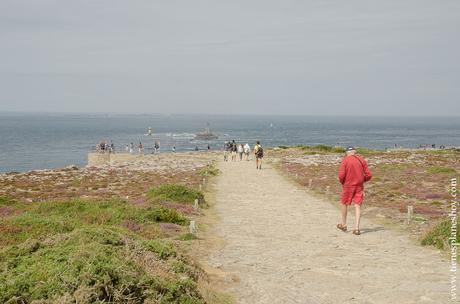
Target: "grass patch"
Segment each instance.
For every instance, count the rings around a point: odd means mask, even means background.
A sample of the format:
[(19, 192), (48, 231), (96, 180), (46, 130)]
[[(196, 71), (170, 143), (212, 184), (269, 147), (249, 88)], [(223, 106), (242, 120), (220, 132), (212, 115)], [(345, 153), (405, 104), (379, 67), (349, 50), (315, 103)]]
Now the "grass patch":
[[(446, 220), (439, 223), (429, 231), (425, 235), (422, 239), (421, 244), (425, 246), (429, 245), (434, 246), (439, 249), (444, 250), (450, 248), (449, 239), (451, 235), (451, 220)], [(460, 223), (458, 223), (457, 226), (456, 243), (460, 242)]]
[(23, 213), (14, 217), (10, 217), (0, 221), (0, 245), (10, 245), (22, 242), (29, 238), (37, 238), (41, 236), (65, 232), (69, 232), (79, 228), (90, 226), (107, 226), (120, 225), (125, 221), (130, 221), (139, 224), (149, 224), (159, 222), (165, 222), (183, 225), (190, 223), (186, 217), (174, 210), (161, 207), (153, 207), (146, 209), (139, 208), (120, 200), (96, 201), (73, 200), (62, 202), (48, 202), (34, 203), (26, 206)]
[(455, 169), (448, 167), (437, 166), (433, 166), (427, 169), (427, 171), (428, 173), (433, 174), (441, 173), (442, 174), (455, 174), (457, 173)]
[(209, 165), (203, 168), (199, 171), (199, 175), (203, 177), (213, 176), (217, 176), (218, 175), (220, 171), (213, 165)]
[[(147, 250), (139, 240), (129, 237), (129, 233), (120, 229), (110, 228), (86, 228), (76, 230), (67, 234), (59, 234), (42, 241), (30, 241), (19, 246), (13, 246), (5, 248), (0, 251), (0, 303), (30, 303), (34, 301), (42, 301), (48, 303), (198, 303), (204, 303), (197, 289), (196, 283), (190, 279), (181, 279), (170, 269), (170, 276), (167, 280), (161, 277), (152, 275), (145, 267), (157, 263), (146, 255)], [(162, 254), (172, 254), (166, 245), (162, 250)], [(138, 262), (143, 259), (143, 263)]]
[(184, 216), (175, 210), (162, 207), (151, 209), (147, 212), (146, 211), (145, 218), (146, 218), (155, 222), (161, 222), (172, 223), (180, 225), (187, 225), (189, 224), (189, 220)]
[(357, 147), (359, 148), (356, 148), (357, 153), (361, 155), (366, 156), (379, 153), (382, 151), (367, 148), (361, 147)]
[(186, 186), (174, 184), (165, 184), (158, 187), (152, 188), (148, 193), (148, 197), (152, 200), (157, 202), (162, 201), (170, 201), (184, 203), (193, 203), (197, 199), (201, 201), (205, 199), (203, 193), (197, 190), (186, 187)]
[(175, 257), (177, 253), (176, 252), (172, 243), (166, 241), (160, 240), (149, 240), (144, 242), (144, 247), (148, 250), (152, 252), (156, 253), (159, 258), (164, 260), (170, 257)]
[(321, 145), (311, 146), (300, 145), (296, 147), (302, 150), (311, 152), (311, 151), (315, 152), (324, 153), (344, 153), (345, 151), (346, 150), (342, 147), (335, 147), (329, 145), (319, 144)]
[(183, 241), (188, 241), (195, 240), (197, 239), (196, 235), (195, 235), (191, 233), (187, 233), (185, 234), (184, 234), (178, 237), (177, 239)]

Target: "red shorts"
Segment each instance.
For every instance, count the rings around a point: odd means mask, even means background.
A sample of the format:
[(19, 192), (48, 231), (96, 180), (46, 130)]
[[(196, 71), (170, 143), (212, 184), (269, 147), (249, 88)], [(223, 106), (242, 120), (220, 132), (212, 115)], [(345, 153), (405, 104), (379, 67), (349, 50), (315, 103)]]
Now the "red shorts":
[(342, 190), (341, 200), (342, 204), (349, 205), (353, 202), (356, 204), (361, 205), (363, 201), (364, 195), (364, 188), (360, 186), (356, 186), (354, 187), (343, 187)]

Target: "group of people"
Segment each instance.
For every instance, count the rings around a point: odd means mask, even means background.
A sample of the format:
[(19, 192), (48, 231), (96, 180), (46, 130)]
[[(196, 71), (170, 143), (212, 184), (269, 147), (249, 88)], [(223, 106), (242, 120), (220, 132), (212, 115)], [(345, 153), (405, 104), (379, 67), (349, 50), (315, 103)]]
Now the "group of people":
[[(133, 142), (131, 142), (128, 146), (128, 143), (125, 147), (125, 152), (127, 153), (134, 154), (135, 152), (135, 147)], [(144, 154), (144, 144), (143, 146), (142, 142), (139, 142), (138, 146), (137, 144), (137, 150), (139, 154)]]
[[(223, 147), (224, 157), (224, 161), (228, 162), (229, 161), (235, 162), (244, 160), (248, 161), (250, 160), (251, 150), (249, 143), (243, 144), (241, 143), (237, 143), (233, 140), (229, 142), (225, 142)], [(263, 152), (263, 148), (258, 140), (254, 147), (253, 152), (256, 162), (256, 168), (260, 170), (262, 166)]]
[(110, 141), (110, 145), (107, 140), (103, 140), (98, 144), (96, 146), (96, 151), (100, 153), (115, 153), (115, 147), (112, 141)]

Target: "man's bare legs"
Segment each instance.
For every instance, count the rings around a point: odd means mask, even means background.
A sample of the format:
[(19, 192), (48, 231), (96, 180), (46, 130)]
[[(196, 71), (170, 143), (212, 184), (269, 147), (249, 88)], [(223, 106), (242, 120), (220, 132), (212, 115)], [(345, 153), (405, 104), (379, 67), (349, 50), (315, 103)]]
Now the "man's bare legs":
[(348, 209), (346, 204), (342, 204), (341, 207), (341, 211), (342, 223), (341, 223), (344, 228), (347, 224), (347, 213)]
[(262, 162), (262, 158), (258, 158), (256, 155), (256, 167), (257, 169), (261, 169)]
[(354, 229), (359, 231), (360, 223), (361, 209), (359, 204), (355, 204), (355, 225)]
[[(358, 204), (354, 204), (355, 208), (355, 221), (354, 230), (359, 230), (360, 224), (361, 210), (361, 206)], [(341, 213), (342, 223), (341, 221), (342, 226), (346, 226), (347, 222), (347, 218), (348, 206), (349, 205), (343, 204), (341, 206)]]

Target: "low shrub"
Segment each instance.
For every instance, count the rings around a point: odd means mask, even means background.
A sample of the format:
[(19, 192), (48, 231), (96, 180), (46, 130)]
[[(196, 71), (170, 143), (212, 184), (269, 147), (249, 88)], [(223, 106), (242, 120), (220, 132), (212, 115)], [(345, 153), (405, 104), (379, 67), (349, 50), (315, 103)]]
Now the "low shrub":
[(428, 174), (429, 173), (434, 174), (440, 173), (445, 174), (455, 174), (457, 173), (455, 169), (447, 167), (437, 166), (433, 166), (427, 169)]
[(156, 240), (149, 240), (144, 242), (143, 244), (146, 249), (150, 251), (155, 253), (160, 259), (166, 259), (170, 257), (174, 257), (176, 256), (176, 252), (174, 248), (172, 243), (168, 242), (169, 241), (158, 240), (154, 239)]
[(199, 171), (199, 175), (203, 177), (213, 176), (217, 176), (219, 173), (220, 172), (219, 169), (215, 168), (215, 166), (211, 165), (209, 165), (203, 168)]
[(186, 187), (186, 186), (174, 184), (165, 184), (158, 187), (153, 188), (148, 192), (148, 196), (151, 200), (156, 201), (169, 201), (185, 203), (193, 203), (196, 199), (201, 200), (205, 199), (203, 193), (197, 190)]
[[(442, 250), (450, 248), (449, 241), (450, 236), (451, 237), (451, 220), (446, 220), (439, 223), (426, 233), (422, 239), (421, 244), (425, 246), (430, 245), (434, 246), (437, 248)], [(457, 223), (457, 227), (456, 242), (460, 242), (460, 223)]]
[(184, 234), (178, 237), (177, 239), (183, 241), (188, 241), (197, 239), (196, 235), (195, 235), (191, 233), (188, 233)]
[(162, 207), (157, 207), (159, 208), (151, 208), (144, 211), (144, 215), (145, 219), (152, 221), (159, 222), (171, 223), (181, 225), (187, 225), (189, 224), (189, 220), (184, 216), (175, 210)]
[(188, 219), (176, 211), (162, 207), (153, 207), (146, 209), (141, 209), (121, 200), (97, 201), (74, 200), (62, 202), (47, 202), (33, 203), (26, 206), (22, 213), (16, 216), (3, 219), (0, 223), (0, 245), (10, 245), (22, 242), (29, 238), (38, 238), (40, 236), (73, 231), (75, 229), (91, 226), (101, 226), (122, 225), (128, 221), (135, 224), (147, 224), (155, 222), (164, 222), (184, 225), (188, 224)]
[[(139, 240), (129, 237), (129, 233), (121, 229), (109, 228), (85, 228), (76, 230), (67, 234), (59, 234), (42, 241), (31, 240), (19, 246), (11, 246), (0, 250), (0, 303), (30, 303), (34, 301), (42, 303), (191, 303), (200, 304), (204, 302), (198, 291), (196, 284), (193, 280), (189, 279), (182, 280), (176, 276), (173, 267), (169, 268), (170, 273), (169, 277), (152, 276), (146, 268), (156, 262), (138, 263), (136, 259), (142, 253), (143, 247)], [(168, 246), (149, 243), (150, 248), (158, 251), (162, 257), (173, 256), (174, 249)], [(148, 255), (143, 258), (148, 260)]]

